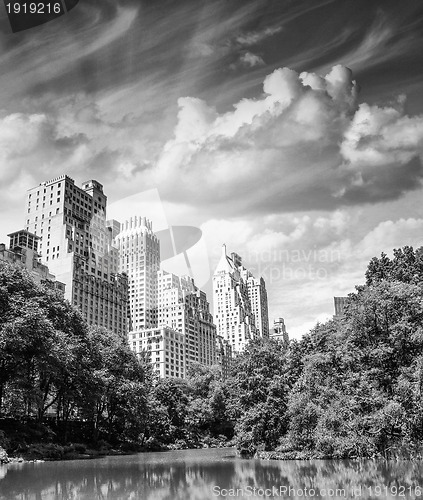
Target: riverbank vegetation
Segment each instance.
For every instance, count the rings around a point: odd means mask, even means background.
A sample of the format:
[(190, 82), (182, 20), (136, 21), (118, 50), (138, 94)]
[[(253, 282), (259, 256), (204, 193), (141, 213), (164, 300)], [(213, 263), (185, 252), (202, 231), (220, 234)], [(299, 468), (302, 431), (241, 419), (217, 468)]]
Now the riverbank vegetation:
[(88, 327), (77, 309), (70, 305), (59, 293), (45, 286), (36, 284), (26, 270), (9, 264), (0, 263), (0, 445), (11, 455), (33, 459), (48, 458), (73, 458), (77, 455), (94, 456), (99, 453), (113, 453), (119, 451), (155, 450), (220, 445), (232, 436), (232, 425), (225, 415), (226, 394), (217, 369), (204, 369), (200, 366), (193, 366), (187, 380), (168, 379), (155, 381), (150, 365), (131, 351), (126, 339), (99, 327)]
[[(423, 428), (423, 247), (414, 251), (410, 246), (396, 251), (392, 260), (385, 255), (371, 260), (366, 273), (366, 284), (356, 288), (356, 292), (349, 295), (344, 317), (318, 325), (298, 341), (291, 341), (289, 347), (281, 357), (275, 354), (273, 364), (268, 360), (258, 364), (248, 378), (253, 380), (252, 393), (260, 392), (263, 404), (256, 410), (255, 401), (250, 397), (240, 399), (247, 402), (236, 428), (238, 447), (247, 454), (259, 451), (259, 456), (270, 458), (354, 458), (359, 457), (422, 458)], [(253, 350), (273, 352), (265, 343), (259, 342), (245, 352), (243, 363), (255, 363), (259, 359)], [(277, 422), (271, 420), (278, 412), (266, 414), (265, 409), (269, 404), (280, 410)], [(262, 451), (276, 450), (276, 453), (267, 454)], [(269, 366), (272, 366), (273, 375), (269, 375)], [(263, 422), (269, 423), (263, 430)], [(275, 394), (275, 384), (279, 389)]]
[(255, 340), (234, 360), (231, 377), (224, 382), (217, 367), (191, 366), (187, 379), (155, 380), (149, 364), (130, 350), (126, 340), (102, 328), (87, 326), (78, 311), (53, 290), (35, 283), (24, 269), (0, 263), (0, 445), (11, 455), (21, 455), (30, 458), (71, 458), (128, 451), (175, 449), (235, 444), (241, 454), (250, 455), (257, 453), (270, 458), (323, 458), (392, 457), (420, 458), (423, 435), (423, 249), (406, 248), (395, 251), (393, 260), (384, 255), (371, 261), (365, 276), (366, 282), (349, 296), (344, 316), (316, 326), (300, 340), (292, 340), (287, 346), (272, 340)]

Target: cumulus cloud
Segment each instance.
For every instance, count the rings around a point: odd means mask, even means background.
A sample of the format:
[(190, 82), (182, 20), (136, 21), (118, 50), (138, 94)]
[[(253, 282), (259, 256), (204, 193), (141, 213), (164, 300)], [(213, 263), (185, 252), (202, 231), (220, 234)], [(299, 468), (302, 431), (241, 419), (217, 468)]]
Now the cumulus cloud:
[(403, 110), (390, 107), (381, 108), (363, 103), (357, 111), (349, 126), (344, 133), (344, 139), (340, 146), (341, 153), (345, 160), (357, 167), (368, 165), (378, 167), (394, 163), (399, 164), (405, 164), (409, 162), (417, 155), (422, 154), (423, 142), (423, 120), (421, 116), (412, 117), (404, 116)]
[(72, 155), (86, 143), (83, 134), (75, 134), (58, 137), (56, 125), (46, 113), (36, 114), (14, 113), (0, 116), (0, 178), (3, 185), (13, 181), (23, 172), (30, 173), (35, 165), (38, 173), (54, 168), (66, 159), (67, 155)]
[(154, 133), (145, 124), (145, 119), (135, 115), (114, 118), (106, 117), (100, 104), (94, 100), (82, 94), (57, 100), (47, 105), (38, 103), (33, 106), (38, 111), (30, 113), (18, 112), (13, 113), (1, 112), (0, 117), (0, 187), (1, 195), (0, 208), (23, 204), (23, 199), (16, 197), (9, 199), (7, 194), (11, 189), (23, 196), (26, 190), (42, 181), (52, 178), (62, 173), (66, 173), (80, 182), (88, 177), (97, 178), (106, 185), (110, 185), (109, 195), (119, 196), (121, 192), (127, 194), (132, 189), (138, 189), (136, 185), (129, 184), (145, 176), (145, 172), (151, 168), (151, 161), (164, 142), (158, 144), (158, 135), (156, 130), (151, 140), (146, 140)]
[(410, 218), (406, 219), (402, 218), (396, 221), (389, 220), (381, 222), (367, 234), (363, 238), (355, 247), (354, 251), (357, 257), (367, 261), (376, 256), (380, 256), (382, 251), (386, 253), (390, 254), (392, 249), (396, 248), (400, 248), (406, 245), (417, 247), (423, 246), (423, 219), (417, 218)]
[[(304, 72), (300, 74), (287, 68), (278, 69), (264, 79), (262, 96), (256, 99), (244, 99), (234, 105), (234, 110), (220, 114), (199, 99), (183, 98), (178, 101), (180, 110), (174, 138), (168, 142), (157, 164), (156, 181), (163, 189), (164, 195), (173, 201), (188, 200), (210, 204), (218, 210), (222, 205), (236, 213), (257, 210), (268, 213), (281, 211), (315, 209), (333, 209), (339, 206), (399, 198), (404, 192), (420, 187), (423, 171), (420, 160), (422, 144), (423, 116), (407, 117), (400, 102), (396, 107), (378, 107), (358, 102), (358, 87), (349, 68), (336, 66), (325, 76)], [(182, 137), (178, 131), (195, 129), (192, 135), (186, 134)]]

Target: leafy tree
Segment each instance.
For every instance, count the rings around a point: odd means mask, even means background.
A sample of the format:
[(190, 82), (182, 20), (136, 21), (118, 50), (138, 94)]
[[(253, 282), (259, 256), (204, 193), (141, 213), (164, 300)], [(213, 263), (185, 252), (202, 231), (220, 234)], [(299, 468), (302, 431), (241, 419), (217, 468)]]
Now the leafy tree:
[(331, 321), (324, 325), (319, 325), (311, 332), (307, 341), (313, 347), (305, 357), (302, 371), (290, 394), (288, 406), (289, 430), (287, 437), (288, 446), (298, 450), (307, 450), (315, 456), (348, 457), (386, 455), (398, 444), (412, 441), (417, 435), (414, 430), (422, 424), (420, 408), (415, 405), (415, 367), (423, 349), (423, 286), (395, 281), (382, 280), (367, 286), (358, 287), (356, 294), (350, 294), (345, 320)]
[(160, 428), (155, 429), (154, 438), (166, 444), (179, 440), (186, 439), (187, 435), (186, 428), (186, 423), (188, 403), (188, 395), (189, 389), (186, 381), (181, 379), (174, 378), (160, 379), (154, 388), (152, 396), (152, 401), (166, 411), (161, 414), (161, 418), (165, 417), (166, 425)]
[(394, 255), (392, 260), (383, 252), (380, 258), (374, 257), (369, 264), (366, 273), (366, 285), (376, 284), (384, 280), (389, 281), (400, 281), (404, 283), (418, 284), (423, 282), (423, 246), (415, 250), (410, 246), (406, 246), (401, 249), (394, 249)]
[(236, 358), (234, 365), (231, 379), (228, 384), (232, 397), (232, 416), (238, 420), (235, 428), (237, 445), (242, 453), (252, 454), (257, 448), (271, 449), (276, 446), (280, 437), (285, 433), (287, 424), (286, 414), (288, 395), (288, 387), (286, 373), (286, 350), (281, 344), (272, 340), (258, 339), (250, 342), (243, 353)]
[[(85, 396), (81, 413), (92, 422), (94, 440), (98, 440), (101, 432), (105, 433), (109, 436), (122, 436), (124, 423), (119, 416), (129, 410), (125, 406), (127, 402), (123, 394), (129, 395), (130, 389), (135, 387), (128, 382), (143, 384), (146, 378), (147, 367), (141, 363), (130, 349), (125, 339), (101, 327), (91, 327), (88, 332), (89, 361), (92, 372), (89, 387)], [(140, 403), (132, 394), (130, 399), (136, 406)]]

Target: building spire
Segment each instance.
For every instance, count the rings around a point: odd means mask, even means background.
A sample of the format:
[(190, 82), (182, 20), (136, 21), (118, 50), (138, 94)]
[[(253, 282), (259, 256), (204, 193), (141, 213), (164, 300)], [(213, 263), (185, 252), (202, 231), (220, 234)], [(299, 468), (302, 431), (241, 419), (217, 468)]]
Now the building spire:
[(226, 251), (226, 244), (222, 244), (222, 251), (220, 259), (218, 264), (215, 270), (215, 274), (217, 274), (223, 272), (233, 272), (233, 266), (232, 266), (230, 258), (227, 256)]

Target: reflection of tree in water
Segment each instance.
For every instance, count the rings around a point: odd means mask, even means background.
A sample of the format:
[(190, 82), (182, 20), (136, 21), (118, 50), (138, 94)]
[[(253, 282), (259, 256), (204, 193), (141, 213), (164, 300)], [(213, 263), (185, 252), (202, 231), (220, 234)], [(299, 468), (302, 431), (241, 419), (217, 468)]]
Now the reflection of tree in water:
[(234, 473), (234, 465), (229, 461), (222, 461), (220, 456), (216, 462), (208, 461), (192, 462), (188, 456), (183, 460), (166, 462), (166, 454), (162, 454), (162, 462), (153, 461), (149, 463), (143, 460), (147, 455), (140, 455), (140, 461), (135, 457), (119, 457), (114, 460), (100, 460), (34, 464), (26, 464), (22, 467), (10, 466), (5, 477), (0, 483), (0, 498), (33, 500), (79, 500), (86, 499), (92, 500), (134, 498), (165, 500), (180, 499), (203, 499), (206, 492), (211, 492), (211, 488), (222, 478), (229, 484)]
[[(362, 499), (371, 498), (366, 488), (380, 486), (398, 486), (398, 478), (400, 485), (406, 488), (410, 486), (418, 486), (423, 476), (423, 464), (416, 462), (397, 462), (373, 461), (369, 460), (361, 461), (332, 461), (278, 461), (260, 462), (261, 467), (255, 469), (259, 475), (256, 474), (256, 487), (283, 485), (301, 490), (313, 488), (317, 491), (330, 488), (341, 490), (345, 489), (348, 497), (353, 488), (362, 487)], [(289, 498), (298, 498), (291, 494)], [(399, 495), (392, 495), (396, 499)]]
[[(406, 487), (419, 485), (419, 478), (423, 477), (423, 465), (416, 462), (410, 462), (358, 461), (266, 461), (259, 461), (247, 460), (235, 462), (235, 470), (234, 483), (230, 486), (235, 489), (239, 488), (243, 489), (247, 486), (259, 488), (268, 488), (284, 486), (291, 487), (296, 490), (315, 489), (317, 498), (319, 491), (330, 488), (334, 490), (345, 490), (348, 498), (353, 488), (362, 487), (362, 499), (371, 498), (366, 488), (380, 486), (402, 486)], [(291, 494), (288, 498), (304, 498), (301, 494), (297, 496)], [(396, 499), (399, 495), (392, 495)]]
[[(9, 466), (6, 475), (0, 482), (0, 498), (27, 500), (87, 500), (132, 499), (159, 500), (201, 500), (216, 498), (213, 494), (213, 487), (243, 489), (247, 487), (266, 488), (285, 486), (297, 489), (312, 488), (317, 491), (323, 488), (344, 489), (349, 490), (353, 487), (387, 486), (396, 485), (395, 480), (400, 478), (400, 484), (406, 487), (418, 485), (423, 475), (423, 466), (416, 462), (346, 461), (268, 461), (233, 459), (222, 460), (228, 450), (197, 450), (189, 452), (138, 455), (130, 457), (117, 457), (101, 460), (30, 464), (22, 466)], [(371, 498), (363, 489), (361, 498)], [(298, 498), (290, 494), (289, 498)]]

